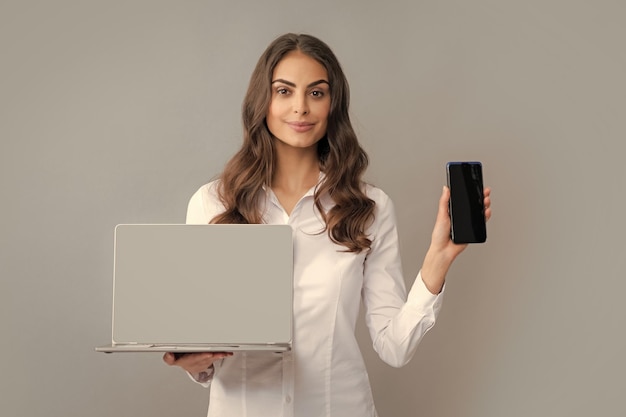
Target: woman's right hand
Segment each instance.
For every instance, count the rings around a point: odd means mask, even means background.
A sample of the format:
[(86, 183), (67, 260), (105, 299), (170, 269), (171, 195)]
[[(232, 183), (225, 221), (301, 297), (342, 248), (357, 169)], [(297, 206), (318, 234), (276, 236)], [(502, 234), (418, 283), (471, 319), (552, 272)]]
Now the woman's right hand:
[(213, 352), (191, 353), (186, 354), (176, 359), (175, 355), (171, 351), (164, 354), (163, 359), (165, 363), (171, 366), (179, 366), (189, 373), (195, 375), (207, 370), (212, 366), (214, 362), (233, 355), (233, 352)]

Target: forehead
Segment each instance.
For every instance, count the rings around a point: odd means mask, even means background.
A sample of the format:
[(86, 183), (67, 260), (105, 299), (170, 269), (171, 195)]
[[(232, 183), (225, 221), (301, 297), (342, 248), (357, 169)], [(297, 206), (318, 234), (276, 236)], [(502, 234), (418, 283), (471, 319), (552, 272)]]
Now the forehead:
[(272, 80), (278, 79), (282, 79), (294, 82), (301, 81), (306, 83), (307, 81), (328, 80), (328, 75), (324, 66), (313, 58), (299, 51), (292, 51), (285, 55), (278, 63), (274, 69)]

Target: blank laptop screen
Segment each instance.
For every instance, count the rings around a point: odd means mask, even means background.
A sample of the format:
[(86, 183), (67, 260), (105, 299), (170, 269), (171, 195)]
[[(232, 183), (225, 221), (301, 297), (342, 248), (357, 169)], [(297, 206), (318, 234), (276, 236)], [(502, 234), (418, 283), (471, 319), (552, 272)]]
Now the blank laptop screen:
[(287, 225), (117, 225), (115, 233), (115, 245), (113, 317), (113, 343), (192, 344), (248, 344), (283, 343), (291, 341), (293, 276), (292, 228)]

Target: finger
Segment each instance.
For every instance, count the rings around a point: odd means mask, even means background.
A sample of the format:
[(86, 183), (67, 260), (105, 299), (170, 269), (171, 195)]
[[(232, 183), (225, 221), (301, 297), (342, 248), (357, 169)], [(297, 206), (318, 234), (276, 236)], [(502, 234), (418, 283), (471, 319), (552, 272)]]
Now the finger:
[(450, 191), (448, 187), (447, 186), (443, 186), (442, 194), (441, 195), (439, 200), (438, 209), (438, 214), (437, 216), (441, 218), (448, 218), (449, 214), (449, 207)]
[(232, 356), (233, 354), (233, 352), (214, 352), (213, 355), (214, 358), (223, 358), (228, 356)]
[(490, 219), (492, 211), (491, 210), (491, 197), (490, 199), (491, 189), (487, 186), (484, 190), (484, 206), (485, 210), (484, 211), (485, 215), (485, 219), (488, 220)]
[(214, 362), (229, 356), (232, 356), (233, 352), (205, 352), (203, 353), (197, 353), (189, 356), (189, 361), (186, 363), (193, 366), (198, 366), (203, 367), (210, 366)]
[(170, 366), (174, 364), (176, 361), (174, 354), (170, 352), (166, 352), (163, 356), (163, 361)]
[(193, 361), (181, 365), (186, 371), (193, 373), (197, 373), (205, 370), (213, 365), (213, 363), (217, 361), (233, 355), (233, 352), (213, 352), (209, 353), (200, 353), (193, 356)]
[(491, 189), (486, 187), (483, 193), (483, 197), (486, 202), (488, 199), (489, 203), (491, 200), (490, 195), (491, 197)]
[(233, 352), (209, 352), (211, 353), (206, 353), (200, 354), (197, 356), (199, 364), (200, 363), (213, 362), (217, 360), (225, 358), (233, 355)]

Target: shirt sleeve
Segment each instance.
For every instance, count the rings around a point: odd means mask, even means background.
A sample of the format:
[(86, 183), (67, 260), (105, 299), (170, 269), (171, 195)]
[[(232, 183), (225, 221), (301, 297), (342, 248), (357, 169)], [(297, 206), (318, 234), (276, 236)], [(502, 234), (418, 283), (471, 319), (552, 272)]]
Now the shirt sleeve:
[(186, 222), (188, 224), (207, 224), (218, 214), (224, 211), (224, 207), (221, 203), (217, 194), (217, 182), (214, 181), (199, 188), (192, 196), (189, 201), (187, 209)]
[(373, 239), (372, 247), (365, 260), (364, 269), (364, 282), (362, 295), (365, 309), (366, 323), (372, 339), (374, 348), (383, 361), (394, 367), (402, 367), (410, 361), (423, 337), (433, 326), (441, 307), (443, 291), (437, 295), (432, 294), (426, 287), (419, 272), (407, 298), (399, 250), (399, 244), (394, 207), (390, 199), (380, 191), (382, 196), (375, 198), (376, 206), (375, 220), (371, 230)]

